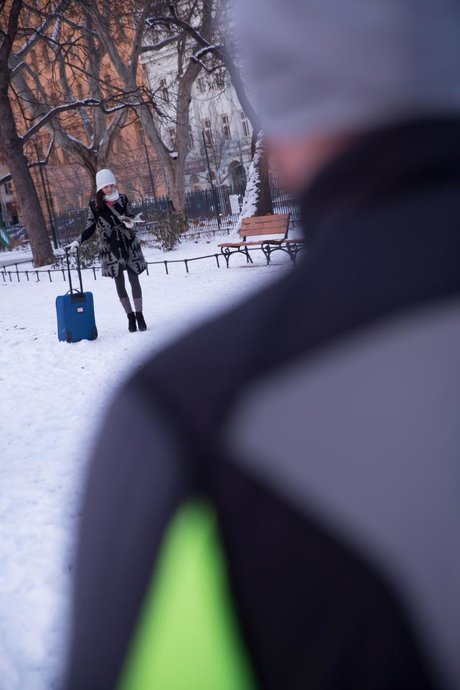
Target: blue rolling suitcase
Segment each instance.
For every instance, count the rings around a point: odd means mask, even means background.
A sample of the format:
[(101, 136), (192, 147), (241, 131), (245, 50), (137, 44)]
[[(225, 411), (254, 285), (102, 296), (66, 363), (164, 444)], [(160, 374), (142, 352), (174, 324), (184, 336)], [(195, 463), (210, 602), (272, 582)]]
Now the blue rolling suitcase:
[(70, 289), (67, 294), (57, 297), (56, 302), (58, 339), (69, 343), (73, 342), (77, 342), (84, 339), (91, 340), (96, 339), (98, 335), (95, 320), (93, 297), (92, 293), (83, 291), (79, 254), (77, 249), (77, 270), (79, 278), (80, 290), (73, 290), (72, 285), (71, 272), (70, 268), (68, 250), (66, 249), (67, 266)]

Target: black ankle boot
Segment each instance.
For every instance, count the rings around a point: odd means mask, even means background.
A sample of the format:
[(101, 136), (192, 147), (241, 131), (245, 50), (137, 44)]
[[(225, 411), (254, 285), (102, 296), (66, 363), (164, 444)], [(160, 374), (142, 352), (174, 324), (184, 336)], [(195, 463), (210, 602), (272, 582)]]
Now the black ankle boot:
[(147, 330), (147, 326), (142, 312), (135, 312), (135, 316), (137, 320), (138, 327), (140, 331), (143, 331)]
[(128, 328), (129, 332), (135, 332), (137, 329), (136, 320), (136, 316), (134, 312), (131, 312), (127, 314), (128, 320)]

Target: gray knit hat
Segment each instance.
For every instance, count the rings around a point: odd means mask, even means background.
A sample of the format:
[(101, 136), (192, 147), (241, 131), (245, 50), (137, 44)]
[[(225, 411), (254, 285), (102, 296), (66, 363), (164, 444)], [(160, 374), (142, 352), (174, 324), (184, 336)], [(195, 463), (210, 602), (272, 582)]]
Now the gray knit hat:
[(234, 18), (236, 39), (250, 86), (263, 120), (265, 130), (273, 134), (289, 134), (350, 129), (359, 130), (414, 116), (460, 113), (460, 0), (235, 0)]

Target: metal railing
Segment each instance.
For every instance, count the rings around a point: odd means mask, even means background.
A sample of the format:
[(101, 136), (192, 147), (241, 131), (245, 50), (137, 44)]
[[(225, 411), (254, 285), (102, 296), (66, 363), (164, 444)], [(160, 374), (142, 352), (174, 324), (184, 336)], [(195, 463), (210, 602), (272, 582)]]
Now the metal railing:
[[(20, 269), (17, 263), (0, 268), (0, 275), (4, 283), (9, 283), (20, 282), (23, 275), (28, 283), (30, 279), (35, 277), (35, 282), (40, 282), (42, 277), (48, 277), (49, 282), (53, 282), (52, 276), (57, 275), (62, 276), (63, 281), (67, 283), (67, 268), (62, 267), (46, 269)], [(154, 266), (161, 266), (164, 268), (166, 275), (169, 275), (169, 266), (173, 264), (183, 264), (185, 268), (186, 273), (190, 273), (189, 265), (194, 262), (209, 259), (214, 259), (217, 268), (225, 267), (225, 262), (220, 262), (224, 257), (220, 252), (196, 257), (169, 259), (147, 262), (146, 274), (150, 275), (149, 267)], [(101, 266), (82, 267), (80, 270), (92, 273), (94, 280), (97, 280), (97, 273), (101, 271)], [(249, 249), (250, 252), (258, 251), (260, 248)], [(71, 267), (71, 271), (77, 273), (76, 267)], [(11, 266), (14, 266), (14, 270), (11, 270)]]

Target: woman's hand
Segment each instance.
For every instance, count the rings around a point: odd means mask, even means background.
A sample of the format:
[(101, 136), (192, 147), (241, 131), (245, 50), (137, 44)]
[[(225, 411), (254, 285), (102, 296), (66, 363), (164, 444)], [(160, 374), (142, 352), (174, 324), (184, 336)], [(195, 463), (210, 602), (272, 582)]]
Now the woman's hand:
[(127, 228), (132, 229), (134, 226), (134, 219), (127, 216), (126, 215), (122, 215), (121, 217), (120, 215), (120, 219)]

